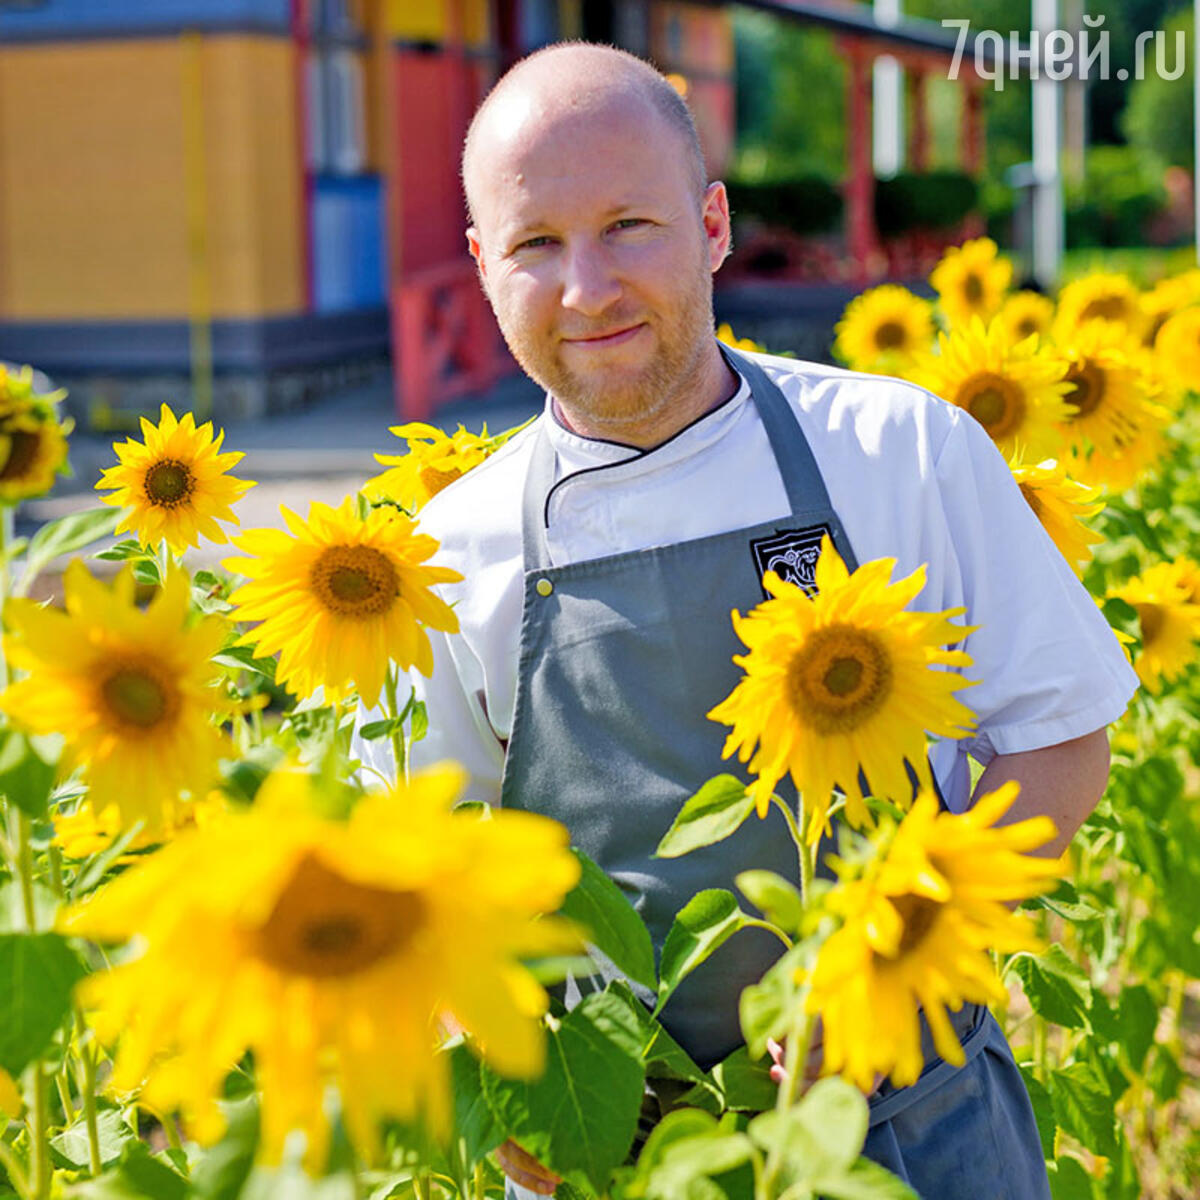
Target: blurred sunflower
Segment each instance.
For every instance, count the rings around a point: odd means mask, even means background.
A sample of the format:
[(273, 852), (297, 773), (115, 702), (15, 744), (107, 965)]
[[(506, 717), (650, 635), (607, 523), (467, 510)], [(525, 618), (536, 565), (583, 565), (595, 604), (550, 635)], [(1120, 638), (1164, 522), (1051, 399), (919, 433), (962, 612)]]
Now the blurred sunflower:
[(950, 623), (965, 608), (936, 613), (904, 612), (925, 584), (924, 566), (896, 583), (888, 583), (895, 559), (877, 559), (850, 573), (826, 536), (816, 567), (816, 597), (768, 572), (763, 584), (772, 597), (743, 617), (733, 613), (734, 629), (750, 651), (732, 660), (746, 672), (731, 694), (706, 715), (732, 727), (722, 753), (726, 759), (735, 752), (757, 778), (749, 788), (761, 817), (766, 814), (775, 785), (789, 771), (806, 808), (808, 838), (815, 843), (823, 831), (835, 786), (846, 794), (846, 817), (857, 828), (870, 822), (859, 773), (872, 794), (906, 805), (913, 795), (912, 771), (923, 786), (932, 787), (924, 733), (953, 738), (966, 737), (975, 724), (970, 710), (952, 694), (969, 683), (955, 672), (932, 669), (938, 666), (965, 667), (972, 661), (964, 651), (940, 648), (963, 640), (972, 629)]
[(58, 732), (66, 739), (60, 769), (64, 775), (82, 765), (94, 811), (116, 810), (122, 828), (142, 819), (151, 833), (176, 821), (180, 792), (202, 797), (216, 777), (218, 759), (231, 748), (210, 717), (228, 708), (220, 688), (220, 673), (209, 661), (224, 643), (225, 627), (217, 617), (190, 621), (190, 584), (185, 571), (173, 569), (144, 611), (135, 605), (135, 584), (131, 568), (122, 569), (110, 588), (92, 577), (81, 559), (74, 559), (64, 572), (65, 612), (24, 598), (10, 600), (4, 609), (9, 631), (3, 647), (13, 665), (30, 673), (0, 693), (0, 708), (15, 724), (38, 734)]
[[(1124, 457), (1143, 433), (1163, 428), (1170, 414), (1150, 400), (1149, 385), (1141, 365), (1142, 352), (1139, 346), (1115, 336), (1113, 327), (1105, 321), (1093, 320), (1070, 329), (1056, 347), (1068, 362), (1066, 399), (1069, 415), (1063, 426), (1069, 456), (1077, 463), (1086, 463), (1095, 454), (1098, 466)], [(1079, 469), (1090, 481), (1101, 482), (1105, 476), (1095, 467)]]
[(751, 352), (763, 352), (763, 346), (749, 338), (738, 338), (728, 322), (720, 324), (717, 328), (715, 336), (720, 341), (733, 348)]
[(253, 484), (225, 474), (244, 456), (241, 452), (218, 453), (225, 431), (213, 436), (211, 421), (197, 428), (190, 411), (178, 420), (164, 402), (157, 427), (144, 417), (140, 420), (144, 443), (128, 438), (125, 443), (112, 445), (120, 465), (105, 469), (95, 486), (97, 490), (115, 489), (113, 494), (102, 498), (103, 503), (129, 509), (116, 527), (116, 532), (132, 530), (145, 547), (155, 548), (161, 539), (178, 555), (189, 546), (198, 546), (200, 535), (218, 544), (229, 539), (216, 520), (239, 523), (231, 507)]
[(34, 373), (29, 366), (15, 372), (0, 363), (0, 503), (11, 504), (50, 491), (57, 475), (67, 471), (67, 437), (74, 423), (70, 420), (59, 422), (57, 414), (57, 402), (66, 392), (62, 390), (54, 393), (40, 394), (34, 392)]
[(24, 1106), (20, 1092), (11, 1076), (0, 1066), (0, 1113), (12, 1120), (19, 1120)]
[(445, 1132), (452, 1104), (445, 1056), (435, 1055), (441, 1021), (467, 1030), (474, 1048), (501, 1074), (532, 1079), (543, 1068), (546, 993), (522, 961), (580, 949), (573, 927), (551, 916), (580, 875), (564, 827), (539, 815), (500, 809), (483, 816), (452, 808), (467, 779), (459, 767), (444, 763), (395, 788), (363, 797), (342, 822), (326, 817), (314, 777), (287, 768), (267, 776), (253, 807), (181, 835), (68, 912), (61, 924), (67, 932), (105, 942), (135, 941), (131, 958), (84, 981), (79, 993), (104, 1041), (120, 1041), (113, 1082), (118, 1089), (137, 1088), (145, 1077), (144, 1100), (164, 1112), (181, 1111), (196, 1138), (210, 1144), (225, 1124), (218, 1105), (226, 1076), (249, 1050), (262, 1100), (262, 1156), (277, 1162), (292, 1130), (306, 1134), (305, 1162), (311, 1171), (324, 1168), (329, 1144), (328, 1086), (337, 1086), (348, 1133), (364, 1158), (377, 1158), (381, 1120), (424, 1118), (435, 1133)]
[(952, 329), (968, 324), (975, 316), (987, 322), (999, 311), (1012, 278), (1012, 262), (999, 255), (997, 245), (991, 238), (977, 238), (965, 242), (959, 247), (949, 249), (931, 273), (930, 282), (938, 294), (938, 304)]
[(934, 331), (931, 303), (915, 295), (906, 288), (895, 285), (882, 285), (863, 292), (850, 302), (836, 328), (835, 355), (853, 370), (895, 375), (907, 365), (917, 353), (927, 351), (933, 343)]
[[(67, 859), (83, 859), (102, 852), (122, 833), (122, 826), (119, 811), (112, 806), (97, 813), (90, 799), (84, 799), (73, 811), (56, 813), (53, 818), (54, 841)], [(212, 788), (204, 799), (176, 806), (169, 818), (158, 831), (141, 828), (127, 844), (128, 853), (117, 861), (122, 864), (138, 860), (137, 852), (155, 845), (183, 829), (209, 823), (225, 811), (226, 805), (223, 792)]]
[(385, 500), (392, 501), (414, 514), (433, 496), (485, 459), (525, 426), (521, 426), (497, 435), (489, 435), (485, 422), (479, 435), (470, 433), (461, 424), (451, 436), (428, 424), (413, 422), (389, 428), (391, 433), (407, 441), (408, 453), (394, 456), (375, 454), (375, 460), (390, 469), (368, 480), (362, 490), (372, 501)]
[(1140, 300), (1144, 318), (1143, 343), (1148, 349), (1154, 346), (1158, 333), (1167, 320), (1183, 309), (1200, 302), (1200, 269), (1193, 269), (1176, 276), (1161, 280), (1148, 292), (1142, 294)]
[(938, 336), (938, 353), (921, 356), (906, 376), (973, 415), (1007, 456), (1020, 446), (1034, 456), (1054, 454), (1061, 439), (1058, 427), (1070, 413), (1064, 401), (1066, 362), (1048, 346), (1038, 346), (1033, 338), (1014, 343), (996, 321), (986, 327), (977, 318), (968, 325)]
[(1158, 692), (1164, 684), (1182, 675), (1195, 659), (1197, 652), (1196, 638), (1200, 638), (1200, 608), (1191, 599), (1192, 574), (1189, 560), (1157, 563), (1113, 590), (1109, 594), (1132, 605), (1138, 613), (1142, 647), (1133, 665), (1141, 681), (1150, 692)]
[(223, 566), (249, 579), (230, 596), (232, 621), (261, 621), (234, 644), (257, 646), (258, 657), (280, 654), (276, 679), (303, 698), (322, 685), (329, 700), (340, 700), (354, 686), (367, 706), (377, 705), (390, 659), (404, 670), (414, 666), (425, 675), (432, 673), (432, 649), (423, 627), (457, 633), (459, 621), (448, 605), (431, 591), (431, 585), (462, 580), (458, 571), (424, 564), (439, 548), (435, 539), (417, 533), (415, 521), (394, 507), (379, 507), (362, 519), (353, 494), (337, 508), (318, 502), (311, 503), (307, 520), (281, 506), (289, 532), (266, 528), (246, 531), (231, 540), (237, 548), (254, 557), (223, 559)]
[(887, 1074), (898, 1087), (914, 1083), (923, 1068), (917, 1010), (923, 1007), (938, 1054), (948, 1062), (963, 1066), (965, 1055), (945, 1012), (964, 1003), (1003, 1003), (1007, 995), (991, 960), (991, 952), (1036, 951), (1040, 946), (1030, 921), (1009, 911), (1004, 902), (1031, 897), (1050, 887), (1063, 872), (1061, 861), (1028, 854), (1054, 837), (1054, 822), (1044, 816), (997, 826), (1018, 795), (1019, 785), (1012, 781), (978, 800), (962, 815), (939, 810), (935, 796), (923, 792), (892, 836), (882, 838), (875, 856), (857, 879), (843, 863), (843, 879), (829, 893), (825, 903), (843, 922), (821, 947), (808, 979), (807, 1009), (823, 1018), (825, 1073), (841, 1074), (868, 1091), (876, 1074)]
[(1154, 351), (1165, 380), (1173, 390), (1181, 394), (1200, 391), (1200, 305), (1183, 309), (1164, 322), (1155, 340)]
[(1014, 343), (1036, 334), (1041, 338), (1048, 336), (1054, 318), (1055, 306), (1053, 301), (1047, 297), (1031, 290), (1021, 290), (1009, 296), (1004, 302), (995, 319)]
[(1010, 468), (1024, 498), (1076, 575), (1081, 576), (1083, 567), (1092, 559), (1094, 545), (1104, 541), (1103, 536), (1088, 528), (1085, 521), (1099, 513), (1105, 507), (1098, 491), (1068, 477), (1064, 467), (1054, 460), (1047, 460), (1035, 465), (1025, 465), (1017, 454), (1010, 461)]
[(1063, 286), (1059, 295), (1053, 334), (1057, 341), (1069, 341), (1074, 330), (1086, 323), (1096, 320), (1122, 325), (1131, 337), (1140, 340), (1147, 322), (1143, 309), (1140, 291), (1126, 274), (1097, 271)]

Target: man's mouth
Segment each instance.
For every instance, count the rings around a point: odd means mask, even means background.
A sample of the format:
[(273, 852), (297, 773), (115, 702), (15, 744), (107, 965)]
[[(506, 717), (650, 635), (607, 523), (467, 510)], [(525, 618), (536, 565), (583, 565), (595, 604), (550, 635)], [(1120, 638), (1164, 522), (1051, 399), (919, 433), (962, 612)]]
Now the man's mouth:
[(643, 321), (635, 324), (599, 333), (591, 333), (575, 337), (563, 338), (564, 342), (569, 345), (586, 349), (601, 349), (618, 346), (632, 339), (644, 326)]

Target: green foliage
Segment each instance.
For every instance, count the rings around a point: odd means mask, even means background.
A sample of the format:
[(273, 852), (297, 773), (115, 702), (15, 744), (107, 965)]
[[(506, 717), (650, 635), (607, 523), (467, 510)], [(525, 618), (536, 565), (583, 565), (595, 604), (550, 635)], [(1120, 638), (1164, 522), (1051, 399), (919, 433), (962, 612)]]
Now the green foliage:
[(665, 939), (660, 959), (660, 973), (656, 1011), (660, 1011), (683, 979), (706, 960), (737, 931), (746, 927), (750, 919), (740, 908), (733, 894), (723, 889), (705, 889), (695, 895), (677, 915)]
[(1137, 245), (1145, 241), (1150, 221), (1166, 207), (1167, 195), (1162, 179), (1161, 162), (1132, 146), (1095, 146), (1087, 152), (1083, 182), (1068, 186), (1066, 196), (1066, 240), (1069, 247)]
[(885, 236), (894, 235), (914, 230), (941, 230), (955, 226), (978, 205), (980, 188), (969, 175), (957, 170), (940, 170), (921, 173), (902, 172), (889, 179), (877, 180), (875, 191), (875, 218), (879, 232)]
[(820, 233), (835, 228), (840, 221), (843, 207), (842, 197), (836, 186), (824, 177), (811, 175), (773, 175), (751, 180), (735, 179), (727, 182), (731, 213), (735, 220), (747, 217), (757, 218), (763, 225), (788, 230), (801, 235)]
[(708, 780), (683, 806), (656, 849), (656, 856), (666, 858), (680, 857), (696, 849), (711, 845), (732, 835), (754, 810), (755, 804), (744, 783), (735, 776), (724, 774)]
[(1163, 27), (1167, 40), (1165, 52), (1167, 68), (1174, 68), (1176, 31), (1184, 31), (1187, 36), (1189, 69), (1174, 80), (1163, 78), (1156, 69), (1152, 43), (1148, 48), (1144, 77), (1130, 84), (1127, 105), (1121, 119), (1121, 128), (1130, 143), (1152, 153), (1164, 162), (1192, 170), (1194, 163), (1193, 117), (1193, 69), (1191, 58), (1194, 53), (1193, 14), (1190, 6), (1181, 6)]
[(63, 937), (53, 933), (0, 934), (0, 1067), (14, 1077), (44, 1052), (70, 1012), (73, 986), (86, 973), (84, 966)]

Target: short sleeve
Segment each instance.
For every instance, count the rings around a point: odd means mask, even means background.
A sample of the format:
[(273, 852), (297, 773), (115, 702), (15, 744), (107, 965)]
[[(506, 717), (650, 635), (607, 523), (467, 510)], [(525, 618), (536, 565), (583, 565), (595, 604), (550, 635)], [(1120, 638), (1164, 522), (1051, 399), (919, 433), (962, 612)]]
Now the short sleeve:
[(964, 747), (985, 765), (995, 755), (1021, 752), (1051, 746), (1092, 732), (1121, 717), (1138, 681), (1100, 610), (1040, 524), (1013, 479), (1009, 467), (981, 426), (965, 415), (956, 420), (936, 459), (935, 470), (949, 541), (948, 552), (956, 562), (967, 624), (979, 627), (963, 643), (974, 664), (963, 672), (977, 684), (959, 694), (977, 715), (977, 734)]

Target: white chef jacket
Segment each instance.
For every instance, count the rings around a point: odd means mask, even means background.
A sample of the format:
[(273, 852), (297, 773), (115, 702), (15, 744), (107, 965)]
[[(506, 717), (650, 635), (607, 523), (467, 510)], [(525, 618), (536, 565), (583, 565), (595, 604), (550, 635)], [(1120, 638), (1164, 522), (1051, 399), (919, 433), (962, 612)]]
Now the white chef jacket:
[[(987, 434), (971, 416), (910, 383), (792, 359), (754, 355), (794, 409), (859, 562), (895, 557), (893, 581), (927, 565), (926, 585), (910, 607), (923, 612), (966, 606), (962, 623), (980, 627), (962, 643), (974, 663), (962, 673), (978, 684), (957, 693), (976, 715), (977, 729), (969, 739), (933, 741), (931, 763), (950, 809), (963, 811), (971, 794), (968, 753), (985, 765), (993, 756), (1051, 746), (1096, 730), (1121, 716), (1138, 683), (1106, 621), (1040, 525)], [(650, 451), (576, 435), (556, 420), (549, 396), (539, 421), (432, 499), (420, 513), (419, 528), (442, 543), (433, 561), (461, 572), (464, 582), (438, 587), (460, 620), (458, 636), (429, 631), (434, 651), (434, 675), (413, 680), (429, 714), (429, 733), (411, 749), (415, 768), (448, 758), (463, 763), (471, 777), (470, 797), (497, 804), (515, 703), (523, 591), (522, 506), (525, 477), (537, 427), (545, 425), (557, 454), (556, 481), (543, 510), (549, 554), (554, 566), (718, 534), (790, 515), (788, 500), (763, 426), (745, 381), (733, 397)], [(367, 765), (392, 773), (388, 739), (365, 742), (355, 734), (353, 752)], [(359, 713), (359, 724), (381, 717), (378, 709)]]

